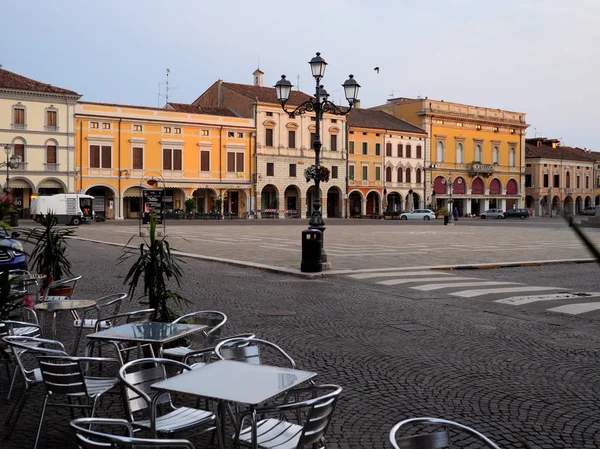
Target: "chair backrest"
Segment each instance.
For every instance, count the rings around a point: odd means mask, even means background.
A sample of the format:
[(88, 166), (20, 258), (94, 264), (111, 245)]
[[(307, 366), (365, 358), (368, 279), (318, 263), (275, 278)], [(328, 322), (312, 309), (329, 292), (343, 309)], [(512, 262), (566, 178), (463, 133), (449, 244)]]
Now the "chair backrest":
[(123, 300), (127, 298), (128, 294), (126, 293), (117, 293), (104, 296), (100, 298), (96, 299), (96, 308), (101, 310), (104, 314), (108, 314), (113, 316), (119, 314), (120, 308)]
[(208, 326), (202, 333), (193, 334), (187, 337), (191, 341), (194, 346), (203, 347), (207, 347), (212, 346), (221, 333), (223, 327), (227, 320), (227, 316), (219, 311), (208, 310), (204, 311), (199, 311), (186, 314), (173, 321), (173, 323), (187, 323)]
[(87, 395), (87, 391), (84, 374), (79, 361), (77, 357), (43, 356), (38, 358), (39, 365), (42, 377), (48, 393), (63, 395), (73, 395), (82, 396)]
[(37, 357), (42, 356), (67, 356), (64, 346), (58, 341), (44, 339), (34, 337), (12, 336), (6, 336), (1, 339), (9, 345), (16, 360), (17, 364), (26, 384), (35, 383), (36, 379), (33, 373), (38, 366)]
[[(75, 276), (61, 279), (53, 282), (45, 289), (41, 302), (46, 301), (60, 299), (70, 299), (73, 294), (78, 280), (82, 279), (82, 275), (78, 275), (80, 276)], [(65, 288), (69, 291), (54, 297), (52, 293), (52, 289), (56, 289), (58, 288)]]
[[(122, 419), (100, 418), (79, 418), (70, 422), (70, 427), (74, 430), (79, 449), (102, 449), (119, 448), (152, 447), (194, 449), (192, 443), (187, 440), (179, 439), (158, 439), (134, 438), (133, 427), (128, 421)], [(116, 433), (124, 433), (124, 436), (117, 435)], [(101, 432), (104, 428), (106, 432)]]
[[(132, 361), (122, 366), (119, 371), (119, 376), (123, 389), (124, 400), (126, 411), (131, 421), (135, 420), (134, 415), (135, 413), (144, 411), (151, 406), (152, 398), (157, 393), (151, 389), (151, 385), (162, 380), (167, 379), (166, 367), (176, 367), (174, 371), (181, 372), (181, 370), (190, 370), (191, 368), (183, 363), (171, 359), (151, 358), (145, 358)], [(155, 404), (161, 404), (170, 403), (171, 399), (169, 394), (162, 394)]]
[[(443, 449), (452, 447), (452, 443), (449, 432), (450, 428), (467, 434), (480, 443), (485, 443), (485, 447), (493, 449), (499, 449), (499, 447), (481, 433), (469, 427), (459, 423), (443, 419), (424, 417), (406, 419), (398, 423), (391, 429), (389, 438), (392, 445), (395, 449)], [(441, 427), (445, 430), (435, 432), (421, 433), (400, 437), (396, 436), (399, 431), (403, 431), (410, 427), (419, 426), (432, 426)]]
[(216, 358), (215, 347), (220, 343), (227, 340), (245, 338), (254, 338), (256, 334), (248, 333), (245, 334), (241, 334), (224, 337), (219, 337), (221, 338), (215, 340), (211, 347), (207, 347), (202, 349), (190, 352), (184, 357), (183, 362), (186, 364), (194, 363), (194, 360), (201, 359), (201, 362), (208, 363)]
[[(285, 364), (290, 366), (294, 370), (296, 366), (295, 361), (281, 348), (277, 345), (269, 341), (256, 338), (234, 338), (220, 342), (216, 347), (215, 352), (216, 356), (222, 360), (230, 360), (254, 364), (259, 364), (263, 363), (266, 351), (278, 358), (285, 360)], [(270, 361), (269, 359), (269, 364), (277, 364)]]
[(150, 320), (156, 309), (144, 309), (134, 311), (121, 313), (109, 316), (102, 317), (102, 320), (97, 320), (95, 327), (95, 332), (103, 330), (102, 324), (105, 322), (110, 322), (113, 327), (124, 324), (135, 322), (145, 322)]

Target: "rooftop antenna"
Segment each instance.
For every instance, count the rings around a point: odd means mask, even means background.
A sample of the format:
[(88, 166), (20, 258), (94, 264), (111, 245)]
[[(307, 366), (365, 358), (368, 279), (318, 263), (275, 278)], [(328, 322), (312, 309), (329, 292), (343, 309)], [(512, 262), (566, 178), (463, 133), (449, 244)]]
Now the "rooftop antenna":
[[(166, 79), (165, 83), (158, 83), (158, 107), (160, 107), (160, 98), (162, 95), (165, 99), (165, 104), (168, 104), (169, 100), (169, 94), (170, 90), (178, 89), (178, 87), (170, 87), (169, 84), (169, 78), (170, 70), (168, 67), (166, 70)], [(160, 91), (163, 84), (165, 85), (165, 93), (163, 96)]]
[(297, 78), (297, 90), (300, 91), (300, 76), (298, 73)]

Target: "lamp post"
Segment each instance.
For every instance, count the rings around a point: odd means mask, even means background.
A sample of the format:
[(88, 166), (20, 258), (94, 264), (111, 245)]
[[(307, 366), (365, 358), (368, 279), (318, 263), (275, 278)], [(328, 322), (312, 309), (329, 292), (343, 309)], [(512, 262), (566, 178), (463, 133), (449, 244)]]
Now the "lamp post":
[[(448, 213), (449, 215), (448, 220), (448, 224), (450, 225), (454, 225), (453, 208), (453, 204), (452, 193), (455, 182), (454, 182), (452, 177), (454, 172), (450, 171), (449, 174), (449, 178), (447, 182), (446, 181), (446, 186), (449, 190), (449, 202)], [(456, 183), (458, 184), (462, 184), (463, 180), (459, 177)]]
[[(342, 109), (327, 99), (329, 96), (321, 83), (327, 64), (320, 54), (316, 53), (309, 63), (316, 83), (314, 99), (305, 101), (290, 112), (285, 107), (290, 95), (292, 86), (284, 74), (275, 86), (277, 98), (283, 109), (291, 118), (310, 112), (314, 112), (316, 128), (313, 146), (315, 153), (315, 168), (318, 169), (320, 165), (320, 151), (322, 146), (321, 137), (321, 122), (324, 112), (342, 116), (348, 114), (357, 100), (360, 86), (354, 79), (352, 74), (343, 84), (345, 95), (350, 107)], [(313, 209), (309, 223), (309, 228), (315, 228), (320, 230), (322, 234), (321, 247), (322, 262), (327, 263), (327, 256), (323, 248), (323, 241), (325, 228), (321, 208), (320, 181), (319, 177), (315, 175), (315, 191), (313, 199)]]
[(22, 161), (22, 157), (20, 155), (16, 155), (12, 154), (11, 146), (7, 143), (4, 148), (6, 156), (6, 162), (1, 162), (0, 167), (6, 167), (6, 182), (5, 193), (8, 195), (10, 192), (9, 183), (10, 179), (9, 174), (9, 169), (17, 169), (20, 165)]

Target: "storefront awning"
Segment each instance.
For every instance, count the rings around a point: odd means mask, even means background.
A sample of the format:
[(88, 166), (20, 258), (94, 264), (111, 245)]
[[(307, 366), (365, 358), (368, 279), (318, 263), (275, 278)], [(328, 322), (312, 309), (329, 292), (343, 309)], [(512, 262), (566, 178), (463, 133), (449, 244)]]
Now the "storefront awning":
[(123, 193), (123, 197), (141, 197), (141, 190), (139, 186), (134, 186), (129, 188)]
[(10, 179), (9, 184), (11, 189), (30, 189), (31, 185), (26, 181), (21, 179)]
[[(56, 188), (60, 189), (63, 187), (58, 181), (50, 179), (49, 179), (42, 181), (38, 187), (39, 188)], [(12, 187), (12, 182), (11, 185)]]

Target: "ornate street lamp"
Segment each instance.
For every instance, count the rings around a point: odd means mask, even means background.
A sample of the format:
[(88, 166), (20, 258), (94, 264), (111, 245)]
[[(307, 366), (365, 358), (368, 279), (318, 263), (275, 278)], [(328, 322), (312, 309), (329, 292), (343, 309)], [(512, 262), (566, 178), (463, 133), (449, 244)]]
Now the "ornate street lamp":
[(8, 195), (10, 191), (9, 184), (10, 179), (9, 176), (9, 169), (17, 169), (20, 165), (22, 161), (22, 157), (20, 155), (16, 155), (12, 154), (11, 146), (8, 143), (4, 148), (6, 156), (6, 162), (1, 162), (0, 167), (6, 167), (6, 182), (5, 193)]
[[(284, 74), (275, 86), (277, 98), (283, 109), (292, 118), (310, 111), (315, 113), (316, 126), (313, 146), (315, 153), (315, 168), (318, 169), (320, 165), (320, 151), (322, 146), (321, 137), (321, 122), (324, 112), (342, 116), (348, 114), (358, 99), (358, 94), (360, 86), (354, 79), (352, 74), (343, 84), (345, 95), (349, 105), (349, 108), (340, 108), (328, 99), (329, 95), (320, 83), (324, 75), (328, 63), (317, 53), (309, 62), (312, 74), (316, 82), (315, 94), (314, 99), (307, 100), (290, 112), (286, 110), (285, 106), (291, 94), (292, 84), (287, 80)], [(322, 245), (324, 238), (325, 224), (322, 217), (320, 187), (320, 178), (315, 175), (315, 191), (313, 201), (313, 210), (309, 223), (309, 228), (319, 229), (322, 233)], [(322, 262), (327, 262), (327, 256), (322, 246), (321, 248)]]
[(448, 225), (454, 225), (453, 206), (453, 200), (452, 198), (453, 188), (455, 184), (463, 184), (463, 179), (459, 177), (457, 181), (453, 181), (453, 173), (451, 170), (449, 173), (449, 178), (446, 183), (444, 179), (442, 182), (447, 185), (446, 186), (449, 190), (449, 195), (448, 218)]

